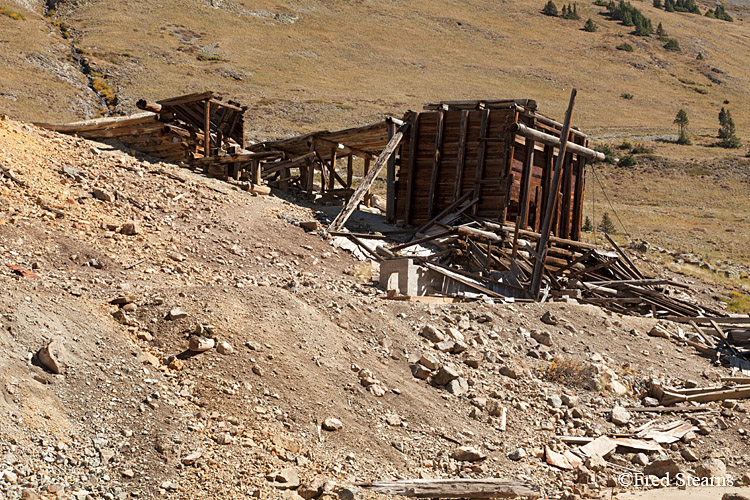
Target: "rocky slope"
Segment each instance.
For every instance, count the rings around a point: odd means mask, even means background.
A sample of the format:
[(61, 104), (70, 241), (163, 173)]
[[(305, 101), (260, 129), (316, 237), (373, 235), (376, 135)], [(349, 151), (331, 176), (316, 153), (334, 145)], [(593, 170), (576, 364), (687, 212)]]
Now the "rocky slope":
[(235, 186), (184, 169), (131, 156), (109, 146), (49, 132), (5, 118), (0, 123), (0, 259), (0, 347), (0, 495), (10, 499), (46, 497), (87, 498), (358, 498), (372, 495), (354, 484), (361, 481), (421, 477), (504, 477), (528, 481), (550, 497), (611, 496), (617, 475), (672, 460), (680, 470), (694, 472), (718, 461), (738, 480), (748, 471), (748, 402), (714, 403), (692, 416), (697, 431), (651, 454), (617, 452), (584, 473), (562, 471), (543, 462), (544, 449), (561, 452), (568, 447), (555, 436), (626, 435), (653, 418), (662, 425), (683, 416), (622, 412), (622, 408), (643, 405), (652, 377), (681, 387), (689, 380), (705, 385), (728, 373), (680, 342), (677, 325), (664, 324), (662, 337), (650, 336), (655, 320), (623, 317), (574, 303), (433, 305), (384, 300), (372, 280), (372, 264), (358, 261), (295, 224), (324, 216), (321, 211), (277, 197), (255, 197)]

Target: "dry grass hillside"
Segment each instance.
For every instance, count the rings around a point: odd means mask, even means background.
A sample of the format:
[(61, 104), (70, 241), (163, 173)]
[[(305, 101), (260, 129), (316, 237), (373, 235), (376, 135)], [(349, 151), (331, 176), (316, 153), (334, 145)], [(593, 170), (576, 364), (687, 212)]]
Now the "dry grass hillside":
[[(107, 99), (117, 113), (133, 112), (137, 97), (158, 98), (211, 88), (251, 105), (250, 132), (253, 138), (275, 137), (325, 127), (340, 127), (371, 121), (384, 112), (398, 114), (431, 100), (489, 97), (528, 97), (537, 99), (544, 113), (561, 118), (571, 86), (580, 90), (575, 123), (595, 135), (675, 133), (672, 121), (679, 107), (687, 109), (694, 134), (715, 134), (718, 109), (728, 100), (741, 137), (750, 138), (750, 118), (741, 111), (750, 107), (750, 29), (742, 19), (748, 8), (740, 1), (727, 6), (736, 21), (731, 23), (686, 13), (668, 13), (642, 1), (634, 4), (679, 42), (682, 52), (668, 52), (656, 37), (642, 38), (629, 34), (632, 29), (604, 17), (604, 8), (587, 1), (579, 3), (580, 22), (541, 15), (542, 0), (499, 2), (488, 0), (461, 2), (418, 0), (410, 2), (250, 1), (199, 0), (50, 2), (57, 8), (45, 16), (42, 3), (31, 0), (2, 0), (4, 4), (25, 14), (25, 21), (0, 15), (3, 73), (0, 111), (25, 120), (69, 120), (94, 115)], [(581, 30), (588, 16), (600, 26), (594, 34)], [(614, 49), (623, 42), (633, 45), (633, 53)], [(701, 11), (713, 6), (703, 1)]]

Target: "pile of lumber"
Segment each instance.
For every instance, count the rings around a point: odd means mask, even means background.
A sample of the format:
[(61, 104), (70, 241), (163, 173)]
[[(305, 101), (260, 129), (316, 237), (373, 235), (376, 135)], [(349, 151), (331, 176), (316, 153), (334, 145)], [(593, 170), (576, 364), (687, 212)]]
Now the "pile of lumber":
[(105, 142), (109, 140), (116, 140), (129, 149), (138, 151), (166, 161), (177, 163), (187, 160), (190, 152), (196, 147), (197, 141), (189, 132), (178, 125), (163, 120), (159, 115), (148, 112), (122, 117), (109, 117), (64, 124), (37, 123), (36, 125), (55, 131), (68, 134), (73, 134), (89, 139)]

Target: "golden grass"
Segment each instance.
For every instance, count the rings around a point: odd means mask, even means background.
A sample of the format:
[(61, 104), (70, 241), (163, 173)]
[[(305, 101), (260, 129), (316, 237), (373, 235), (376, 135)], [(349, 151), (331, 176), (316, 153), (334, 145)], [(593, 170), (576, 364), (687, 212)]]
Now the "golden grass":
[(750, 312), (750, 296), (742, 294), (736, 291), (732, 291), (728, 296), (722, 298), (727, 304), (727, 310), (733, 313), (744, 314)]
[(25, 20), (26, 16), (21, 12), (8, 8), (4, 7), (0, 7), (0, 14), (15, 20)]

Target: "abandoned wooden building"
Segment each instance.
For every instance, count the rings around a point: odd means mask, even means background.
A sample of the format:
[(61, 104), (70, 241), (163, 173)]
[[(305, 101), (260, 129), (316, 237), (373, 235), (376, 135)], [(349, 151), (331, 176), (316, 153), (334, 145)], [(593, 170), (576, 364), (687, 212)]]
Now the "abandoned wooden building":
[[(520, 222), (521, 229), (539, 232), (548, 198), (554, 163), (559, 151), (561, 124), (537, 112), (535, 102), (531, 100), (505, 100), (501, 101), (454, 101), (425, 105), (425, 112), (408, 112), (404, 119), (412, 124), (393, 161), (394, 184), (388, 195), (389, 219), (398, 224), (421, 225), (466, 195), (468, 213), (503, 224)], [(586, 161), (602, 155), (586, 147), (588, 136), (572, 128), (565, 157), (551, 233), (562, 238), (580, 239), (585, 165)]]

